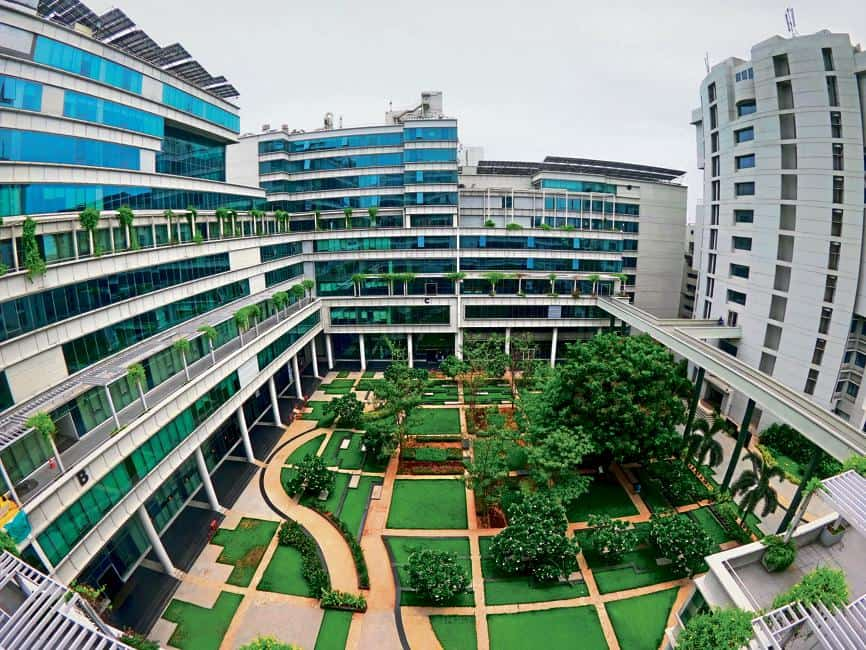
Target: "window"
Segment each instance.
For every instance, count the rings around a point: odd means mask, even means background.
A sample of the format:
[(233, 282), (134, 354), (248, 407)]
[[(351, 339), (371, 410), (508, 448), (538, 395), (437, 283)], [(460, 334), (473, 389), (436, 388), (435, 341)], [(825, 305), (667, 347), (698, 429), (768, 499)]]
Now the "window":
[(775, 268), (774, 285), (774, 290), (787, 292), (790, 286), (791, 268), (786, 266), (777, 265)]
[(225, 182), (226, 178), (226, 145), (182, 129), (166, 126), (161, 151), (156, 153), (156, 169), (158, 173)]
[(811, 368), (808, 372), (806, 383), (804, 388), (804, 392), (810, 395), (814, 394), (815, 389), (819, 374), (817, 370)]
[(715, 82), (709, 84), (708, 89), (708, 98), (710, 103), (716, 102), (716, 86)]
[(728, 327), (733, 327), (737, 326), (738, 320), (738, 312), (734, 311), (728, 311), (727, 316), (726, 323)]
[(419, 127), (417, 128), (408, 128), (404, 129), (404, 137), (406, 141), (457, 141), (457, 127)]
[(779, 322), (784, 322), (786, 313), (787, 300), (784, 296), (772, 295), (768, 317)]
[(42, 102), (42, 85), (37, 83), (11, 77), (0, 75), (0, 107), (7, 108), (11, 108), (34, 111), (40, 111)]
[(788, 262), (793, 262), (794, 244), (794, 237), (789, 235), (783, 235), (779, 234), (778, 239), (777, 260)]
[(405, 162), (409, 163), (422, 162), (446, 162), (455, 163), (457, 159), (456, 149), (408, 149), (404, 152)]
[(719, 225), (719, 221), (720, 207), (718, 204), (712, 204), (711, 207), (711, 222), (710, 220), (711, 225), (715, 226)]
[(814, 365), (820, 365), (822, 361), (824, 354), (826, 346), (826, 340), (821, 338), (817, 338), (813, 352), (811, 363)]
[(781, 144), (781, 169), (797, 169), (798, 165), (797, 146), (796, 144)]
[(818, 331), (822, 334), (826, 334), (828, 333), (831, 322), (833, 310), (825, 307), (821, 309), (821, 313), (819, 321), (819, 326)]
[(745, 223), (753, 223), (754, 219), (754, 210), (734, 210), (734, 220), (736, 224)]
[(847, 385), (846, 391), (849, 396), (856, 398), (859, 391), (859, 385), (854, 383), (853, 381), (849, 381)]
[(831, 270), (838, 270), (841, 250), (841, 242), (829, 242), (828, 267)]
[(866, 368), (866, 354), (861, 353), (857, 352), (854, 357), (854, 365), (861, 369)]
[(834, 65), (832, 49), (830, 48), (822, 48), (822, 55), (824, 66), (824, 70), (829, 72), (834, 70)]
[(796, 230), (796, 205), (782, 204), (780, 208), (779, 226), (780, 230), (792, 231)]
[(844, 177), (840, 176), (833, 176), (832, 203), (838, 203), (840, 204), (844, 202)]
[(717, 255), (713, 253), (709, 253), (708, 256), (707, 273), (712, 274), (716, 274)]
[(771, 354), (766, 352), (762, 352), (759, 364), (759, 370), (764, 373), (772, 376), (774, 369), (776, 358), (775, 356)]
[(735, 250), (750, 251), (752, 247), (752, 240), (750, 237), (734, 236), (732, 239), (732, 248)]
[(703, 308), (703, 319), (709, 319), (711, 314), (712, 304), (710, 300), (705, 300)]
[(727, 292), (727, 301), (731, 302), (745, 306), (747, 298), (746, 294), (736, 291), (729, 289)]
[(828, 76), (826, 80), (828, 99), (829, 105), (835, 107), (839, 105), (837, 78), (834, 76)]
[(711, 153), (715, 153), (719, 151), (719, 136), (718, 132), (713, 132), (711, 135)]
[(843, 210), (839, 209), (833, 209), (831, 215), (831, 236), (838, 237), (842, 237), (843, 215)]
[(836, 111), (830, 113), (831, 133), (831, 137), (836, 138), (842, 138), (842, 127), (841, 112), (834, 112)]
[(164, 135), (164, 122), (162, 117), (134, 108), (70, 90), (66, 90), (64, 96), (63, 114), (67, 117), (111, 126), (160, 137)]
[(780, 198), (783, 200), (796, 200), (798, 192), (798, 178), (796, 175), (788, 174), (783, 174), (781, 177), (781, 193)]
[(714, 288), (715, 282), (714, 278), (707, 278), (707, 282), (705, 290), (705, 293), (708, 298), (712, 298), (714, 295)]
[(844, 169), (844, 148), (843, 144), (839, 143), (833, 143), (832, 146), (833, 170), (840, 171)]
[(786, 76), (790, 75), (789, 63), (787, 54), (781, 54), (773, 57), (774, 72), (776, 77)]
[(735, 183), (735, 194), (737, 197), (746, 196), (753, 196), (755, 193), (755, 182), (741, 182), (739, 183)]
[(748, 279), (750, 274), (750, 269), (748, 266), (732, 263), (730, 265), (730, 275), (733, 277)]
[(56, 68), (132, 92), (141, 95), (143, 77), (140, 73), (119, 64), (66, 44), (41, 36), (37, 36), (33, 57), (34, 62)]
[(746, 155), (740, 156), (735, 157), (735, 167), (737, 170), (753, 168), (755, 167), (755, 154), (750, 154)]
[(779, 349), (782, 330), (779, 326), (771, 324), (767, 324), (765, 332), (764, 347), (774, 350), (778, 350)]
[(710, 128), (714, 129), (718, 128), (718, 106), (714, 105), (710, 107)]
[(753, 69), (751, 67), (735, 73), (736, 82), (744, 81), (753, 79)]
[(140, 150), (134, 147), (102, 141), (41, 132), (7, 129), (0, 128), (0, 160), (90, 166), (132, 170), (140, 170)]
[(737, 113), (738, 117), (742, 117), (756, 112), (756, 100), (746, 100), (738, 103), (737, 106)]
[(827, 275), (825, 281), (824, 302), (832, 303), (834, 300), (837, 283), (837, 277), (832, 275)]
[(791, 113), (779, 115), (780, 134), (780, 138), (784, 140), (794, 139), (797, 137), (796, 122), (795, 115)]
[(711, 188), (711, 201), (720, 201), (720, 181), (716, 180), (712, 181)]
[(777, 98), (778, 108), (782, 110), (794, 109), (794, 99), (791, 81), (777, 82)]
[(719, 156), (713, 156), (711, 160), (711, 176), (716, 177), (720, 175), (720, 160)]
[(734, 137), (735, 143), (742, 143), (748, 141), (754, 140), (754, 127), (747, 127), (747, 128), (736, 130), (734, 133)]
[(171, 107), (190, 114), (225, 128), (237, 134), (240, 130), (240, 120), (239, 116), (209, 102), (203, 100), (189, 93), (164, 83), (163, 88), (163, 103)]
[(718, 230), (714, 229), (710, 229), (709, 248), (711, 250), (716, 250), (717, 246)]

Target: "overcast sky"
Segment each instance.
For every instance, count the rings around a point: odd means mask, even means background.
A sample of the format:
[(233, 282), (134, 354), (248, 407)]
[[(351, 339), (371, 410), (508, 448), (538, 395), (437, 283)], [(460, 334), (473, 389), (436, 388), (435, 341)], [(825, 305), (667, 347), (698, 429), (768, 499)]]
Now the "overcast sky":
[[(546, 154), (595, 158), (666, 166), (689, 171), (690, 211), (701, 191), (696, 165), (693, 128), (689, 124), (690, 110), (698, 105), (698, 86), (705, 74), (704, 57), (708, 52), (711, 65), (729, 56), (747, 57), (751, 45), (772, 35), (785, 33), (784, 10), (792, 0), (659, 1), (653, 0), (608, 0), (590, 3), (582, 0), (442, 0), (419, 2), (388, 0), (123, 0), (116, 4), (163, 46), (179, 41), (214, 75), (224, 75), (239, 89), (243, 132), (259, 130), (264, 123), (308, 130), (319, 127), (327, 110), (343, 118), (344, 127), (379, 124), (391, 100), (395, 107), (413, 105), (422, 90), (443, 90), (446, 114), (459, 119), (459, 134), (463, 144), (484, 146), (487, 159), (541, 160)], [(865, 0), (810, 0), (795, 4), (799, 32), (809, 33), (824, 29), (851, 33), (853, 42), (866, 38)], [(115, 5), (104, 0), (84, 0), (98, 13)]]

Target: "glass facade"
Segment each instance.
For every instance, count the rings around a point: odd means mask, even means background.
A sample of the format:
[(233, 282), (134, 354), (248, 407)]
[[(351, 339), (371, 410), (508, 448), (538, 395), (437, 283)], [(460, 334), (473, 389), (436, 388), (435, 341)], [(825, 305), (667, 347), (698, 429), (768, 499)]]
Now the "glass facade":
[(265, 285), (268, 287), (285, 282), (293, 278), (303, 275), (303, 263), (298, 263), (271, 271), (265, 273)]
[(347, 207), (355, 209), (366, 209), (370, 207), (391, 208), (403, 207), (403, 193), (390, 195), (374, 196), (332, 197), (301, 200), (269, 201), (268, 206), (271, 210), (282, 209), (291, 213), (304, 212), (311, 212), (317, 210), (342, 210)]
[(421, 325), (440, 324), (447, 325), (450, 321), (450, 308), (446, 305), (423, 306), (396, 306), (374, 307), (331, 307), (330, 312), (331, 322), (333, 326), (348, 325)]
[(456, 184), (458, 181), (458, 175), (457, 171), (439, 170), (417, 170), (405, 172), (404, 179), (404, 184)]
[(410, 215), (410, 223), (411, 227), (452, 227), (454, 220), (454, 214), (419, 214), (417, 215)]
[(222, 253), (163, 264), (87, 280), (45, 291), (33, 293), (11, 300), (0, 303), (0, 342), (48, 325), (132, 298), (180, 284), (230, 271), (229, 257), (227, 253)]
[(567, 318), (605, 319), (608, 315), (603, 309), (593, 306), (567, 305), (562, 306), (550, 305), (465, 305), (465, 319), (549, 319), (553, 320)]
[(377, 275), (388, 273), (443, 274), (456, 271), (456, 259), (404, 259), (382, 260), (338, 260), (315, 263), (318, 296), (337, 295), (353, 295), (353, 288), (351, 277), (356, 274)]
[(346, 148), (397, 146), (403, 145), (403, 132), (387, 132), (385, 133), (378, 133), (351, 135), (334, 137), (325, 137), (290, 141), (281, 139), (261, 141), (259, 145), (259, 153), (263, 154), (279, 152), (291, 153)]
[(456, 163), (457, 159), (457, 153), (456, 149), (407, 149), (404, 153), (404, 158), (406, 163), (441, 162), (447, 162)]
[(530, 271), (574, 271), (619, 273), (622, 269), (622, 260), (605, 260), (572, 258), (567, 259), (529, 258), (479, 258), (463, 257), (461, 261), (461, 270), (470, 271), (483, 271), (490, 270), (513, 271), (525, 270)]
[(235, 133), (240, 133), (240, 120), (239, 116), (168, 84), (163, 83), (163, 103), (171, 107), (190, 114), (225, 128)]
[(224, 144), (174, 127), (166, 127), (161, 150), (156, 156), (156, 172), (160, 173), (225, 182), (226, 178), (226, 149)]
[(307, 179), (294, 181), (285, 180), (265, 181), (260, 184), (266, 191), (271, 192), (293, 193), (366, 188), (381, 187), (399, 187), (403, 185), (403, 174), (373, 174), (372, 175), (350, 176), (345, 176), (330, 178)]
[(63, 344), (63, 351), (69, 373), (71, 374), (171, 327), (250, 294), (249, 281), (243, 280), (185, 298), (111, 325)]
[(127, 495), (135, 486), (223, 404), (231, 398), (240, 388), (238, 376), (233, 372), (158, 431), (103, 477), (73, 503), (38, 536), (38, 540), (52, 564), (58, 564), (103, 517)]
[(0, 413), (14, 404), (14, 402), (8, 382), (5, 371), (0, 370)]
[(454, 249), (456, 245), (456, 238), (452, 236), (419, 236), (415, 237), (386, 237), (319, 240), (315, 240), (315, 252), (337, 252), (371, 250), (404, 250), (427, 249)]
[(594, 200), (559, 196), (546, 196), (544, 202), (544, 208), (547, 210), (555, 210), (579, 212), (592, 212), (608, 214), (618, 214), (632, 216), (639, 216), (640, 212), (639, 204), (634, 204), (615, 202), (608, 200)]
[(46, 463), (48, 458), (53, 456), (53, 451), (44, 436), (37, 434), (22, 437), (4, 449), (0, 453), (4, 467), (13, 483), (18, 484), (27, 476)]
[(404, 137), (407, 142), (414, 141), (457, 141), (457, 127), (413, 127), (404, 129)]
[(557, 189), (578, 192), (616, 194), (617, 189), (617, 185), (598, 182), (557, 179), (556, 179), (541, 179), (541, 188), (546, 189)]
[(139, 73), (124, 66), (66, 44), (41, 36), (37, 36), (33, 56), (34, 61), (41, 64), (57, 68), (141, 95), (143, 76)]
[(134, 170), (140, 169), (140, 153), (138, 148), (102, 141), (38, 132), (7, 129), (0, 129), (0, 160), (5, 161), (78, 165), (104, 167)]
[(173, 209), (182, 210), (191, 205), (206, 211), (223, 207), (239, 210), (247, 210), (265, 207), (265, 200), (257, 198), (223, 193), (127, 186), (53, 184), (11, 184), (0, 186), (0, 217), (10, 216), (68, 212), (79, 212), (86, 207), (93, 207), (99, 210), (116, 210), (125, 205), (135, 210), (158, 210)]
[(302, 253), (302, 242), (291, 242), (289, 243), (274, 244), (260, 247), (260, 258), (262, 263), (293, 256), (298, 255)]
[(414, 205), (457, 205), (458, 201), (458, 196), (457, 192), (414, 192), (405, 194), (405, 205), (409, 206)]
[(323, 171), (339, 169), (352, 169), (374, 167), (399, 166), (403, 165), (403, 157), (402, 153), (391, 153), (356, 155), (298, 160), (287, 160), (283, 159), (264, 161), (259, 162), (260, 174), (284, 172), (289, 173), (296, 173), (310, 171)]
[(4, 75), (0, 75), (0, 107), (34, 111), (40, 111), (42, 100), (42, 85), (37, 83)]
[(134, 108), (70, 90), (66, 90), (64, 97), (64, 116), (77, 119), (133, 131), (162, 138), (164, 131), (164, 121), (162, 117)]
[(305, 334), (319, 324), (320, 320), (320, 312), (316, 311), (282, 335), (276, 340), (258, 353), (257, 358), (259, 370), (263, 370), (280, 355)]
[(513, 249), (564, 250), (619, 252), (623, 250), (623, 240), (612, 240), (588, 238), (550, 237), (526, 237), (490, 236), (483, 235), (479, 236), (461, 236), (460, 241), (461, 249)]

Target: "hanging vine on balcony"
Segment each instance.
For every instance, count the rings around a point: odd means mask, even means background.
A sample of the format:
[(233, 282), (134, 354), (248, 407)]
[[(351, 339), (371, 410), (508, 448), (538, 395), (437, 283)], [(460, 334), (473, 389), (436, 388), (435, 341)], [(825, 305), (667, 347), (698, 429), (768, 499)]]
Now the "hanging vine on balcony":
[(36, 230), (37, 222), (28, 216), (23, 225), (24, 264), (27, 271), (27, 278), (32, 281), (36, 277), (43, 275), (46, 271), (46, 261), (41, 257), (36, 239)]

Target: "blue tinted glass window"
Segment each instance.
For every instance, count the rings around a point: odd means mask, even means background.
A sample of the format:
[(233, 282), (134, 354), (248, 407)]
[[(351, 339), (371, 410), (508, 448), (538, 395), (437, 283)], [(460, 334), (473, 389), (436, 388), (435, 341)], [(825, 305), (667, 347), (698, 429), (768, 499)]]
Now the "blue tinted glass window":
[(740, 143), (753, 140), (754, 138), (754, 127), (749, 127), (734, 132), (734, 138), (736, 143)]
[(746, 305), (747, 297), (744, 293), (728, 289), (727, 294), (727, 298), (728, 302), (733, 302), (742, 305)]
[(416, 192), (405, 194), (405, 205), (457, 205), (458, 197), (457, 192)]
[(456, 149), (407, 149), (404, 153), (405, 162), (409, 163), (422, 162), (456, 162), (457, 156)]
[(748, 237), (734, 236), (732, 239), (732, 245), (735, 250), (744, 250), (749, 251), (752, 247), (752, 239)]
[(282, 209), (291, 213), (304, 212), (311, 212), (317, 210), (342, 210), (347, 207), (355, 209), (365, 209), (371, 207), (389, 208), (394, 207), (403, 207), (404, 201), (403, 193), (393, 195), (341, 197), (331, 197), (314, 199), (281, 201), (270, 201), (268, 205), (269, 209)]
[(403, 132), (388, 132), (384, 133), (361, 134), (332, 137), (324, 137), (290, 141), (282, 139), (263, 141), (259, 143), (259, 150), (260, 154), (279, 152), (286, 152), (290, 153), (345, 148), (389, 146), (398, 146), (403, 144)]
[(282, 172), (291, 173), (337, 169), (352, 169), (370, 167), (399, 166), (403, 164), (403, 153), (391, 153), (387, 154), (376, 154), (296, 160), (286, 160), (282, 159), (259, 162), (259, 169), (261, 174)]
[(296, 181), (281, 180), (277, 181), (265, 181), (261, 185), (267, 192), (277, 192), (292, 193), (378, 187), (398, 187), (403, 185), (403, 174), (387, 174), (375, 175), (349, 176), (330, 178), (307, 179)]
[(161, 150), (156, 156), (156, 171), (160, 173), (205, 179), (224, 182), (226, 178), (225, 145), (180, 129), (166, 126)]
[(406, 141), (457, 141), (457, 127), (418, 127), (416, 128), (405, 128), (404, 135)]
[(742, 156), (735, 157), (736, 169), (741, 169), (754, 168), (756, 159), (754, 154)]
[(404, 182), (407, 184), (454, 184), (458, 182), (458, 176), (457, 171), (437, 170), (418, 170), (414, 171), (406, 172)]
[(750, 196), (755, 194), (755, 182), (744, 182), (742, 183), (735, 183), (735, 192), (736, 196)]
[(562, 179), (541, 179), (541, 187), (547, 189), (560, 189), (577, 192), (588, 192), (599, 193), (616, 194), (617, 186), (612, 184), (596, 182), (568, 180)]
[(754, 219), (754, 212), (751, 210), (734, 210), (735, 223), (753, 223)]
[(83, 94), (67, 90), (64, 99), (64, 116), (134, 131), (159, 137), (163, 136), (164, 128), (163, 118), (150, 113), (120, 104)]
[(730, 263), (730, 273), (732, 276), (741, 278), (748, 279), (750, 275), (750, 268), (747, 266), (738, 264)]
[(737, 104), (737, 114), (741, 117), (747, 115), (752, 114), (756, 112), (756, 100), (747, 100)]
[(0, 129), (0, 160), (28, 162), (94, 166), (136, 170), (140, 169), (140, 153), (138, 148), (101, 141), (37, 132)]
[(136, 93), (140, 94), (142, 87), (142, 75), (134, 70), (71, 46), (41, 36), (37, 36), (33, 57), (35, 62), (57, 68)]
[(191, 94), (167, 84), (163, 84), (163, 102), (167, 105), (223, 127), (236, 133), (240, 132), (240, 120), (239, 116), (217, 106), (198, 98)]
[(42, 85), (37, 83), (11, 77), (0, 75), (0, 107), (37, 111), (41, 111), (42, 89)]

